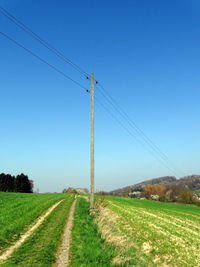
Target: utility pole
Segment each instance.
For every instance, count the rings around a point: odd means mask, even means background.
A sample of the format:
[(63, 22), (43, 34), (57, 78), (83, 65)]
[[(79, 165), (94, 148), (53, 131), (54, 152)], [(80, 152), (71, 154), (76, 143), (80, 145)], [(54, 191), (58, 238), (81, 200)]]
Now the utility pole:
[(91, 72), (89, 80), (90, 78), (90, 208), (91, 210), (94, 209), (94, 74), (92, 73)]

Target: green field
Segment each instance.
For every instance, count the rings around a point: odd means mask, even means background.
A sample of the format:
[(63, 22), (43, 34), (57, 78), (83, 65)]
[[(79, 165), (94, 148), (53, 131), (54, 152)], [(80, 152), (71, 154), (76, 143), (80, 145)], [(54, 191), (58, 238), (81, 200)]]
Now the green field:
[(98, 231), (97, 226), (94, 222), (88, 211), (89, 209), (89, 203), (84, 200), (86, 199), (78, 199), (76, 209), (74, 221), (74, 227), (72, 233), (72, 241), (70, 265), (71, 267), (84, 266), (92, 267), (93, 266), (100, 266), (104, 267), (109, 266), (112, 259), (116, 254), (114, 247), (108, 244), (103, 240), (102, 241), (101, 235)]
[(21, 234), (26, 231), (28, 226), (32, 223), (45, 211), (56, 202), (67, 197), (63, 194), (34, 194), (12, 193), (4, 193), (0, 192), (0, 253), (17, 240), (18, 240)]
[[(195, 206), (171, 203), (167, 203), (116, 197), (97, 197), (95, 207), (95, 211), (91, 216), (89, 212), (89, 204), (85, 199), (78, 196), (74, 216), (74, 222), (71, 234), (70, 257), (69, 266), (74, 267), (78, 266), (93, 267), (97, 266), (104, 267), (119, 266), (123, 267), (128, 266), (181, 266), (193, 266), (200, 267), (200, 208)], [(42, 223), (20, 247), (14, 251), (10, 257), (0, 265), (4, 267), (21, 266), (21, 267), (38, 266), (55, 266), (56, 257), (58, 249), (61, 243), (62, 236), (68, 217), (70, 208), (75, 198), (72, 194), (32, 194), (0, 193), (0, 256), (8, 248), (18, 240), (22, 234), (26, 232), (33, 223), (53, 205), (63, 199)]]
[(120, 252), (121, 258), (121, 262), (126, 262), (127, 266), (155, 266), (200, 266), (200, 208), (195, 206), (170, 203), (166, 203), (144, 200), (131, 199), (112, 197), (106, 198), (106, 207), (102, 208), (96, 219), (104, 238), (109, 242), (116, 245)]
[(62, 232), (68, 215), (69, 209), (74, 198), (70, 197), (64, 200), (48, 217), (40, 227), (35, 231), (34, 235), (29, 238), (20, 248), (13, 253), (13, 254), (3, 266), (7, 267), (18, 266), (24, 267), (29, 266), (35, 266), (40, 267), (51, 266), (55, 262), (56, 258), (56, 253), (59, 245)]

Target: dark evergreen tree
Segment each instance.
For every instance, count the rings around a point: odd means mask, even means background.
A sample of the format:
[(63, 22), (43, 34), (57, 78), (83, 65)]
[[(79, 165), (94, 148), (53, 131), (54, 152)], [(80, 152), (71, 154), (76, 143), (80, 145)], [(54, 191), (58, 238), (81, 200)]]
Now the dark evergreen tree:
[(12, 192), (14, 191), (15, 177), (10, 175), (11, 174), (6, 174), (2, 173), (1, 175), (0, 173), (0, 191), (7, 192)]
[(28, 176), (23, 174), (17, 175), (16, 177), (9, 174), (5, 174), (3, 173), (1, 174), (0, 175), (0, 191), (7, 192), (14, 192), (29, 193), (33, 193), (33, 181), (28, 179)]
[(5, 176), (7, 176), (3, 173), (1, 173), (0, 176), (0, 191), (3, 191), (4, 193), (5, 189), (5, 182), (6, 184)]
[(15, 181), (15, 177), (9, 174), (7, 174), (5, 180), (6, 178), (6, 191), (9, 192), (13, 192), (15, 188), (14, 189)]
[(23, 173), (21, 174), (16, 176), (15, 183), (15, 191), (18, 192), (30, 193), (34, 192), (31, 190), (33, 189), (32, 182), (29, 180), (27, 175), (24, 175)]

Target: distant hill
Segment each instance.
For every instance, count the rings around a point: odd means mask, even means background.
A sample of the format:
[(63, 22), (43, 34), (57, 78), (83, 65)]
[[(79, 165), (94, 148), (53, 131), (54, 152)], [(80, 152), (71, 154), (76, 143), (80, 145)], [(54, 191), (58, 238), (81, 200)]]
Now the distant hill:
[(197, 191), (200, 191), (200, 175), (190, 175), (192, 176), (187, 176), (179, 179), (175, 179), (177, 178), (173, 176), (166, 176), (157, 178), (149, 179), (151, 180), (146, 180), (142, 182), (129, 186), (128, 186), (114, 190), (109, 192), (109, 194), (114, 195), (122, 195), (127, 194), (134, 191), (143, 191), (145, 186), (149, 184), (161, 184), (166, 185), (170, 187), (176, 186), (177, 187), (189, 189)]
[(189, 175), (191, 176), (186, 176), (182, 178), (178, 179), (177, 180), (170, 184), (169, 183), (169, 187), (170, 185), (180, 187), (178, 188), (183, 188), (192, 190), (196, 191), (200, 191), (200, 175)]

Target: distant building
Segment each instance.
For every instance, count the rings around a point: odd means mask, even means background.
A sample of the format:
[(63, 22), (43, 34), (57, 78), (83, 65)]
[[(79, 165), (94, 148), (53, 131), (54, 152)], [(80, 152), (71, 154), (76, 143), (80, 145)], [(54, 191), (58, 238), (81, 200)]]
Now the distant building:
[(142, 196), (142, 192), (138, 191), (132, 191), (134, 192), (130, 192), (128, 195), (129, 197), (134, 198), (141, 198)]
[(200, 194), (195, 194), (195, 198), (199, 201), (200, 201)]
[(78, 192), (76, 193), (83, 194), (89, 194), (89, 190), (86, 188), (76, 188), (74, 189)]
[(151, 200), (159, 201), (157, 200), (159, 200), (159, 196), (157, 195), (150, 195)]

